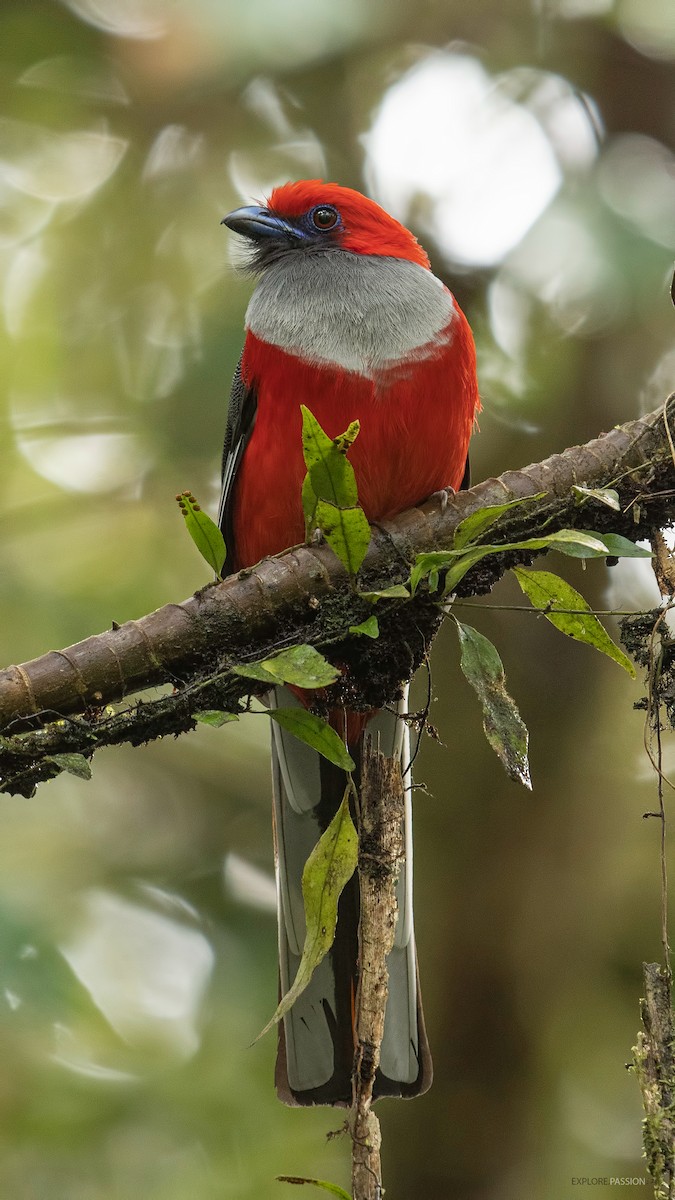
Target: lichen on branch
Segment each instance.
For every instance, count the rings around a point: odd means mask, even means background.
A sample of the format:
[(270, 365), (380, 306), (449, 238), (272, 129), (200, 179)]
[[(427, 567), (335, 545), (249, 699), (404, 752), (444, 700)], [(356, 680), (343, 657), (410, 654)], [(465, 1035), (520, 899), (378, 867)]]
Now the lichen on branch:
[[(299, 546), (197, 592), (193, 597), (21, 665), (0, 671), (0, 790), (29, 793), (39, 781), (56, 773), (59, 765), (46, 761), (61, 753), (81, 753), (88, 760), (98, 747), (126, 741), (135, 744), (192, 729), (196, 712), (206, 709), (237, 713), (256, 686), (231, 669), (301, 642), (313, 645), (347, 670), (325, 695), (324, 705), (369, 709), (390, 701), (423, 658), (442, 618), (437, 605), (426, 594), (380, 600), (376, 608), (381, 635), (372, 641), (348, 632), (373, 614), (372, 601), (359, 593), (386, 589), (407, 580), (416, 555), (451, 548), (457, 525), (482, 507), (532, 497), (505, 515), (491, 539), (506, 543), (565, 528), (611, 531), (637, 540), (675, 517), (675, 474), (669, 428), (675, 426), (675, 395), (659, 410), (541, 462), (487, 481), (443, 501), (437, 497), (372, 528), (371, 543), (354, 588), (345, 568), (327, 545)], [(533, 555), (511, 551), (481, 560), (462, 580), (456, 591), (463, 596), (485, 593), (514, 563), (530, 561)], [(621, 511), (581, 496), (573, 488), (616, 490)], [(171, 693), (130, 703), (128, 699), (143, 689), (169, 684)], [(122, 712), (111, 712), (105, 707), (123, 701)]]

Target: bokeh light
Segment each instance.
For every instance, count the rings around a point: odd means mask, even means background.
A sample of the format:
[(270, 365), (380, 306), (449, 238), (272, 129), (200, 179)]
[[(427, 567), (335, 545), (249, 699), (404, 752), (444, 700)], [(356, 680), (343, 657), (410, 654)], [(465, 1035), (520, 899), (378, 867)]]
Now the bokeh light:
[[(0, 355), (1, 639), (4, 662), (20, 661), (187, 596), (208, 581), (172, 498), (187, 486), (213, 511), (229, 385), (238, 357), (251, 279), (234, 269), (237, 255), (221, 216), (289, 178), (326, 177), (366, 190), (413, 228), (468, 315), (477, 338), (483, 410), (471, 457), (475, 481), (536, 460), (660, 404), (675, 380), (670, 282), (675, 241), (675, 24), (672, 0), (560, 0), (523, 6), (515, 0), (368, 0), (249, 0), (54, 0), (8, 0), (0, 14)], [(281, 1173), (347, 1182), (345, 1142), (324, 1137), (342, 1121), (339, 1113), (285, 1111), (273, 1094), (274, 1037), (251, 1045), (277, 1004), (267, 717), (253, 712), (232, 727), (100, 754), (90, 784), (65, 773), (31, 799), (0, 797), (0, 1114), (0, 1194), (21, 1200), (214, 1200), (276, 1197)], [(572, 1176), (642, 1176), (638, 1086), (624, 1068), (637, 1033), (641, 961), (659, 957), (658, 829), (641, 815), (654, 807), (654, 783), (642, 751), (641, 685), (525, 614), (483, 604), (458, 614), (496, 641), (531, 738), (534, 795), (526, 797), (504, 778), (483, 738), (478, 709), (459, 672), (453, 630), (443, 630), (433, 655), (433, 721), (443, 745), (425, 742), (416, 765), (416, 905), (422, 986), (437, 1075), (432, 1092), (415, 1104), (381, 1106), (387, 1191), (437, 1200), (569, 1200)], [(656, 603), (648, 566), (630, 562), (613, 570), (562, 568), (593, 604), (623, 609)], [(511, 607), (522, 600), (506, 580), (488, 601)], [(625, 1200), (650, 1188), (624, 1186)], [(598, 1184), (593, 1200), (616, 1192)]]
[(365, 139), (368, 178), (380, 202), (404, 221), (414, 217), (451, 262), (483, 267), (498, 262), (522, 237), (553, 198), (563, 178), (547, 136), (532, 113), (509, 97), (506, 85), (499, 87), (476, 59), (465, 54), (437, 53), (423, 59), (388, 90), (372, 127)]

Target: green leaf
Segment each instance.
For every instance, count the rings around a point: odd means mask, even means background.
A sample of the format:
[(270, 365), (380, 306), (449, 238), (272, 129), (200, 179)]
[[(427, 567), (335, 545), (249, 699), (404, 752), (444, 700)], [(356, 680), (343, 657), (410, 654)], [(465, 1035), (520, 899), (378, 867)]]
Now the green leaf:
[[(568, 636), (594, 647), (618, 663), (634, 678), (635, 671), (631, 662), (610, 637), (581, 594), (565, 581), (553, 573), (516, 567), (512, 569), (521, 588), (531, 601), (555, 627)], [(581, 612), (558, 612), (557, 609), (582, 610)]]
[(359, 420), (353, 420), (350, 424), (345, 432), (334, 439), (334, 445), (342, 454), (346, 454), (358, 436), (360, 431), (360, 424)]
[(328, 686), (339, 678), (340, 670), (329, 663), (311, 644), (300, 644), (258, 662), (233, 666), (232, 671), (242, 676), (255, 679), (272, 684), (287, 683), (311, 689)]
[(408, 588), (402, 584), (395, 584), (381, 590), (359, 592), (358, 594), (364, 599), (369, 601), (374, 604), (381, 599), (409, 599), (411, 594)]
[(618, 557), (635, 558), (652, 558), (652, 552), (648, 549), (640, 546), (628, 539), (620, 535), (612, 533), (594, 533), (593, 536), (599, 539), (605, 546), (609, 555)]
[(217, 728), (231, 722), (239, 719), (237, 714), (220, 710), (201, 710), (193, 713), (194, 719), (199, 722)]
[(360, 624), (349, 626), (349, 632), (353, 634), (365, 636), (372, 639), (377, 639), (379, 636), (379, 626), (377, 618), (374, 615), (369, 617)]
[(506, 545), (502, 547), (485, 546), (481, 547), (474, 547), (465, 551), (454, 563), (446, 573), (443, 594), (444, 596), (453, 591), (457, 584), (474, 565), (488, 554), (496, 552), (500, 549), (505, 550), (511, 547)]
[(535, 495), (519, 498), (502, 504), (487, 506), (473, 513), (459, 523), (454, 533), (453, 543), (454, 549), (462, 549), (469, 543), (474, 541), (500, 518), (503, 513), (517, 506), (542, 499), (546, 495), (545, 491)]
[(578, 485), (573, 485), (571, 490), (575, 497), (576, 502), (580, 505), (590, 500), (594, 500), (605, 505), (618, 512), (620, 511), (620, 504), (618, 492), (616, 490), (608, 488), (588, 488)]
[(325, 1181), (313, 1178), (290, 1176), (278, 1176), (276, 1181), (299, 1185), (310, 1184), (326, 1191), (340, 1198), (340, 1200), (352, 1200), (351, 1195), (338, 1185)]
[(410, 586), (411, 594), (415, 595), (418, 586), (422, 579), (428, 576), (428, 585), (430, 593), (435, 591), (438, 585), (438, 572), (456, 560), (456, 554), (450, 550), (417, 554), (410, 578)]
[(310, 644), (301, 644), (282, 651), (262, 662), (262, 666), (279, 681), (310, 689), (328, 686), (336, 681), (340, 676), (340, 671)]
[[(514, 550), (536, 550), (548, 548), (553, 537), (557, 539), (558, 535), (552, 534), (547, 537), (527, 539), (521, 542), (505, 543), (498, 545), (489, 544), (470, 547), (463, 551), (448, 552), (454, 556), (454, 561), (447, 571), (444, 584), (443, 597), (453, 591), (457, 585), (473, 566), (484, 558), (492, 554), (508, 552)], [(567, 539), (562, 538), (558, 547), (563, 553), (571, 553)]]
[(346, 458), (347, 451), (359, 433), (359, 421), (352, 422), (346, 432), (335, 439), (330, 438), (307, 407), (301, 404), (303, 421), (302, 434), (303, 453), (308, 472), (302, 486), (302, 503), (305, 520), (306, 536), (310, 538), (315, 528), (319, 528), (330, 546), (346, 567), (351, 576), (355, 576), (365, 556), (370, 540), (370, 527), (358, 501), (357, 487), (353, 468)]
[(191, 492), (185, 491), (179, 494), (176, 498), (185, 520), (187, 530), (194, 543), (202, 556), (220, 580), (226, 556), (226, 547), (222, 532), (209, 516), (203, 511)]
[(455, 618), (461, 647), (460, 665), (465, 677), (477, 693), (483, 708), (483, 728), (488, 741), (502, 762), (510, 778), (532, 789), (528, 758), (528, 733), (515, 703), (506, 690), (503, 664), (495, 647), (485, 636), (472, 627), (464, 624)]
[(307, 473), (304, 480), (301, 491), (301, 499), (305, 523), (305, 537), (308, 542), (317, 526), (316, 515), (316, 509), (318, 498), (312, 486), (310, 475)]
[(61, 772), (66, 772), (85, 780), (91, 779), (92, 774), (90, 765), (86, 758), (80, 753), (62, 753), (51, 756), (45, 756), (44, 761), (56, 765)]
[(261, 662), (255, 663), (233, 665), (230, 669), (232, 672), (247, 678), (258, 680), (272, 685), (279, 684), (279, 678), (266, 669)]
[(627, 538), (611, 533), (599, 533), (594, 531), (565, 529), (534, 541), (540, 541), (546, 546), (569, 556), (582, 558), (605, 557), (609, 555), (620, 557), (651, 557), (651, 552), (638, 546)]
[(583, 531), (570, 529), (564, 529), (540, 538), (528, 539), (532, 548), (552, 549), (571, 557), (582, 558), (605, 557), (607, 553), (607, 549), (599, 535)]
[(346, 458), (346, 453), (358, 434), (359, 430), (358, 422), (354, 422), (344, 434), (334, 440), (325, 433), (311, 411), (302, 404), (302, 437), (303, 453), (312, 491), (317, 499), (325, 500), (339, 507), (352, 507), (358, 504), (357, 486), (353, 468)]
[(273, 1016), (258, 1036), (260, 1038), (288, 1012), (294, 1002), (307, 986), (315, 969), (332, 945), (336, 929), (338, 900), (344, 888), (356, 869), (358, 850), (358, 837), (349, 810), (349, 785), (341, 804), (332, 820), (308, 858), (303, 871), (302, 884), (306, 930), (302, 956), (294, 982), (279, 1004)]
[(268, 710), (270, 717), (300, 740), (309, 745), (329, 761), (346, 771), (354, 770), (355, 765), (344, 743), (335, 730), (325, 721), (303, 708), (289, 707)]
[(279, 683), (287, 683), (310, 689), (324, 687), (334, 683), (340, 676), (340, 670), (328, 662), (325, 657), (310, 644), (301, 644), (282, 651), (277, 654), (255, 664), (245, 664), (235, 668), (237, 673)]
[(371, 533), (369, 524), (361, 507), (342, 508), (322, 499), (318, 499), (315, 512), (316, 525), (320, 528), (326, 540), (337, 556), (341, 560), (351, 576), (356, 575), (365, 557), (369, 545)]
[(452, 591), (468, 571), (479, 561), (487, 555), (517, 550), (536, 551), (546, 549), (552, 549), (571, 557), (580, 558), (597, 558), (623, 553), (620, 549), (611, 549), (608, 537), (616, 547), (623, 543), (625, 548), (623, 552), (626, 556), (637, 557), (649, 556), (649, 552), (644, 552), (626, 539), (615, 540), (618, 535), (603, 535), (580, 530), (564, 529), (548, 535), (500, 545), (483, 545), (469, 548), (455, 558), (455, 562), (447, 571), (443, 595)]

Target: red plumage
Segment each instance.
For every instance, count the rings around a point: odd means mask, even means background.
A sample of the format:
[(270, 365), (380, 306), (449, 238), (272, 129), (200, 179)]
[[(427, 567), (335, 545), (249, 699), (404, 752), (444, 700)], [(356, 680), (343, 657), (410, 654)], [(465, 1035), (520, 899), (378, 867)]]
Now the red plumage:
[(360, 502), (370, 523), (395, 515), (445, 487), (460, 487), (478, 401), (473, 340), (465, 317), (457, 310), (451, 342), (442, 344), (435, 355), (390, 368), (375, 380), (340, 368), (308, 363), (247, 333), (241, 367), (243, 380), (256, 388), (258, 405), (256, 423), (239, 471), (233, 506), (233, 524), (238, 567), (246, 567), (305, 539), (300, 491), (306, 470), (302, 456), (300, 403), (307, 406), (330, 437), (340, 435), (354, 419), (360, 420), (360, 432), (348, 455), (355, 472)]
[[(305, 471), (301, 439), (301, 404), (309, 408), (327, 434), (335, 438), (357, 419), (361, 430), (349, 452), (360, 502), (371, 524), (423, 502), (431, 493), (462, 485), (473, 423), (479, 407), (474, 344), (468, 323), (447, 289), (431, 273), (428, 257), (413, 235), (375, 203), (351, 189), (314, 180), (287, 184), (273, 191), (266, 207), (239, 208), (225, 223), (254, 242), (253, 263), (262, 276), (249, 307), (240, 374), (235, 378), (225, 451), (221, 524), (230, 542), (227, 569), (246, 567), (305, 539), (301, 492)], [(350, 1104), (354, 1049), (354, 999), (359, 989), (358, 887), (354, 877), (341, 895), (335, 942), (284, 1020), (279, 1039), (276, 1079), (279, 1096), (289, 1104)], [(273, 724), (274, 821), (278, 886), (280, 989), (287, 992), (298, 967), (304, 934), (301, 879), (307, 857), (344, 795), (344, 774)], [(429, 1088), (432, 1071), (419, 991), (412, 915), (410, 793), (406, 794), (406, 861), (397, 885), (398, 921), (394, 946), (388, 958), (390, 982), (380, 1062), (374, 1095), (414, 1096)], [(409, 730), (394, 712), (376, 715), (371, 726), (386, 754), (399, 756), (405, 774), (409, 760)], [(361, 733), (374, 714), (339, 712), (332, 721), (359, 762)], [(289, 704), (288, 692), (275, 689), (270, 705)], [(313, 693), (297, 693), (302, 703), (311, 703)]]
[(291, 182), (275, 188), (271, 194), (267, 206), (270, 211), (284, 217), (299, 217), (318, 203), (332, 205), (339, 210), (342, 219), (338, 243), (345, 249), (356, 253), (405, 259), (430, 269), (429, 256), (411, 232), (374, 201), (355, 190), (341, 185), (314, 180)]

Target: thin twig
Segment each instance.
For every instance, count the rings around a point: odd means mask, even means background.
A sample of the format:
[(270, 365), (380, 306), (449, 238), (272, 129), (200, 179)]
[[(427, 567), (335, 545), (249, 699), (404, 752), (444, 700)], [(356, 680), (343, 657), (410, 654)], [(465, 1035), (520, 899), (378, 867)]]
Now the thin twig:
[[(546, 610), (533, 608), (525, 605), (518, 605), (479, 603), (468, 601), (463, 601), (455, 599), (453, 603), (453, 608), (458, 606), (480, 610), (511, 611), (529, 613), (538, 616), (545, 615)], [(550, 610), (563, 615), (579, 615), (614, 616), (618, 617), (647, 615), (648, 610), (624, 610), (572, 609), (562, 608), (556, 607)]]
[[(661, 936), (665, 966), (668, 976), (672, 978), (668, 925), (668, 886), (666, 846), (667, 820), (664, 799), (664, 783), (675, 791), (675, 786), (662, 770), (662, 750), (660, 704), (660, 681), (662, 661), (662, 650), (660, 644), (656, 653), (657, 637), (660, 627), (675, 603), (671, 597), (670, 602), (662, 609), (652, 628), (649, 644), (648, 703), (644, 734), (645, 749), (657, 775), (659, 808), (658, 815), (661, 823), (660, 838), (661, 908)], [(656, 756), (653, 752), (651, 742), (652, 730), (656, 741)]]

